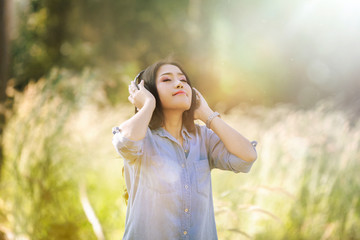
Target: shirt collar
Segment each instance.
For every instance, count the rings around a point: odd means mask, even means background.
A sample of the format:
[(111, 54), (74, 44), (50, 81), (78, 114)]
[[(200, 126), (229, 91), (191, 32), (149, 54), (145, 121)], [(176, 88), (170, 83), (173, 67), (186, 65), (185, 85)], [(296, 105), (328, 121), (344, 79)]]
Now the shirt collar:
[(192, 138), (190, 133), (189, 133), (185, 127), (183, 127), (181, 133), (182, 131), (183, 137), (185, 132), (185, 135), (186, 133), (187, 137)]
[[(162, 137), (166, 137), (170, 138), (172, 137), (171, 134), (162, 127), (160, 127), (156, 129), (155, 128), (154, 133)], [(182, 136), (185, 137), (185, 134), (188, 138), (192, 138), (191, 134), (189, 133), (187, 129), (183, 126), (182, 130), (181, 131)]]

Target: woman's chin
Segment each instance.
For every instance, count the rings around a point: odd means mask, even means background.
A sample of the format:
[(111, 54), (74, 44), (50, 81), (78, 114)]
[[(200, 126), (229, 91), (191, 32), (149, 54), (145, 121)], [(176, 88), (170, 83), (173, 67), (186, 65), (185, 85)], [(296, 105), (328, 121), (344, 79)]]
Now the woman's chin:
[(185, 111), (189, 110), (191, 106), (190, 104), (182, 103), (177, 103), (179, 104), (174, 104), (171, 106), (163, 106), (164, 111), (165, 109), (174, 110)]

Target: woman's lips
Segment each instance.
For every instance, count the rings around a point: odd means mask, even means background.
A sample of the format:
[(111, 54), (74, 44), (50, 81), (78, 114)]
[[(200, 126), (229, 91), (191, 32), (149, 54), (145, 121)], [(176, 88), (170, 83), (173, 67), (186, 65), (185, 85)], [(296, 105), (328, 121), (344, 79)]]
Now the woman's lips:
[(180, 94), (187, 94), (183, 91), (181, 90), (176, 92), (172, 95), (174, 96)]

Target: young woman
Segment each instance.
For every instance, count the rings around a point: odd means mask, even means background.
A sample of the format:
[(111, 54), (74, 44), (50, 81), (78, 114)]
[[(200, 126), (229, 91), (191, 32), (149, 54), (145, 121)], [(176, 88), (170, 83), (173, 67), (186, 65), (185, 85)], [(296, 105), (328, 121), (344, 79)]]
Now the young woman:
[[(129, 86), (129, 100), (136, 108), (136, 114), (119, 126), (113, 129), (113, 143), (117, 151), (124, 160), (125, 180), (129, 196), (128, 200), (125, 229), (123, 239), (207, 239), (217, 239), (217, 235), (213, 205), (210, 170), (216, 168), (237, 172), (248, 172), (257, 157), (255, 145), (244, 137), (220, 118), (219, 114), (211, 109), (202, 95), (193, 87), (187, 75), (178, 64), (170, 62), (157, 62), (139, 74), (135, 80), (142, 79), (138, 86), (133, 81)], [(201, 119), (207, 126), (194, 125), (194, 119)]]

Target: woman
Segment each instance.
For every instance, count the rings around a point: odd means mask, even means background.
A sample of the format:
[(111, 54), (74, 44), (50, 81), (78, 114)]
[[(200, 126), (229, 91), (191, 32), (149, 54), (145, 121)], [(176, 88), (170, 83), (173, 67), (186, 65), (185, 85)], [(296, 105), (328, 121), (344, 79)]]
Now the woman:
[[(221, 119), (218, 113), (212, 111), (203, 97), (196, 89), (192, 87), (189, 78), (178, 64), (170, 62), (157, 62), (139, 74), (135, 80), (142, 79), (139, 85), (133, 82), (129, 85), (129, 100), (136, 108), (136, 114), (119, 126), (113, 129), (113, 144), (124, 160), (125, 180), (129, 196), (127, 209), (124, 239), (217, 239), (217, 235), (213, 205), (210, 170), (216, 168), (237, 172), (248, 172), (257, 157), (254, 145)], [(194, 119), (201, 119), (207, 126), (194, 125)]]

